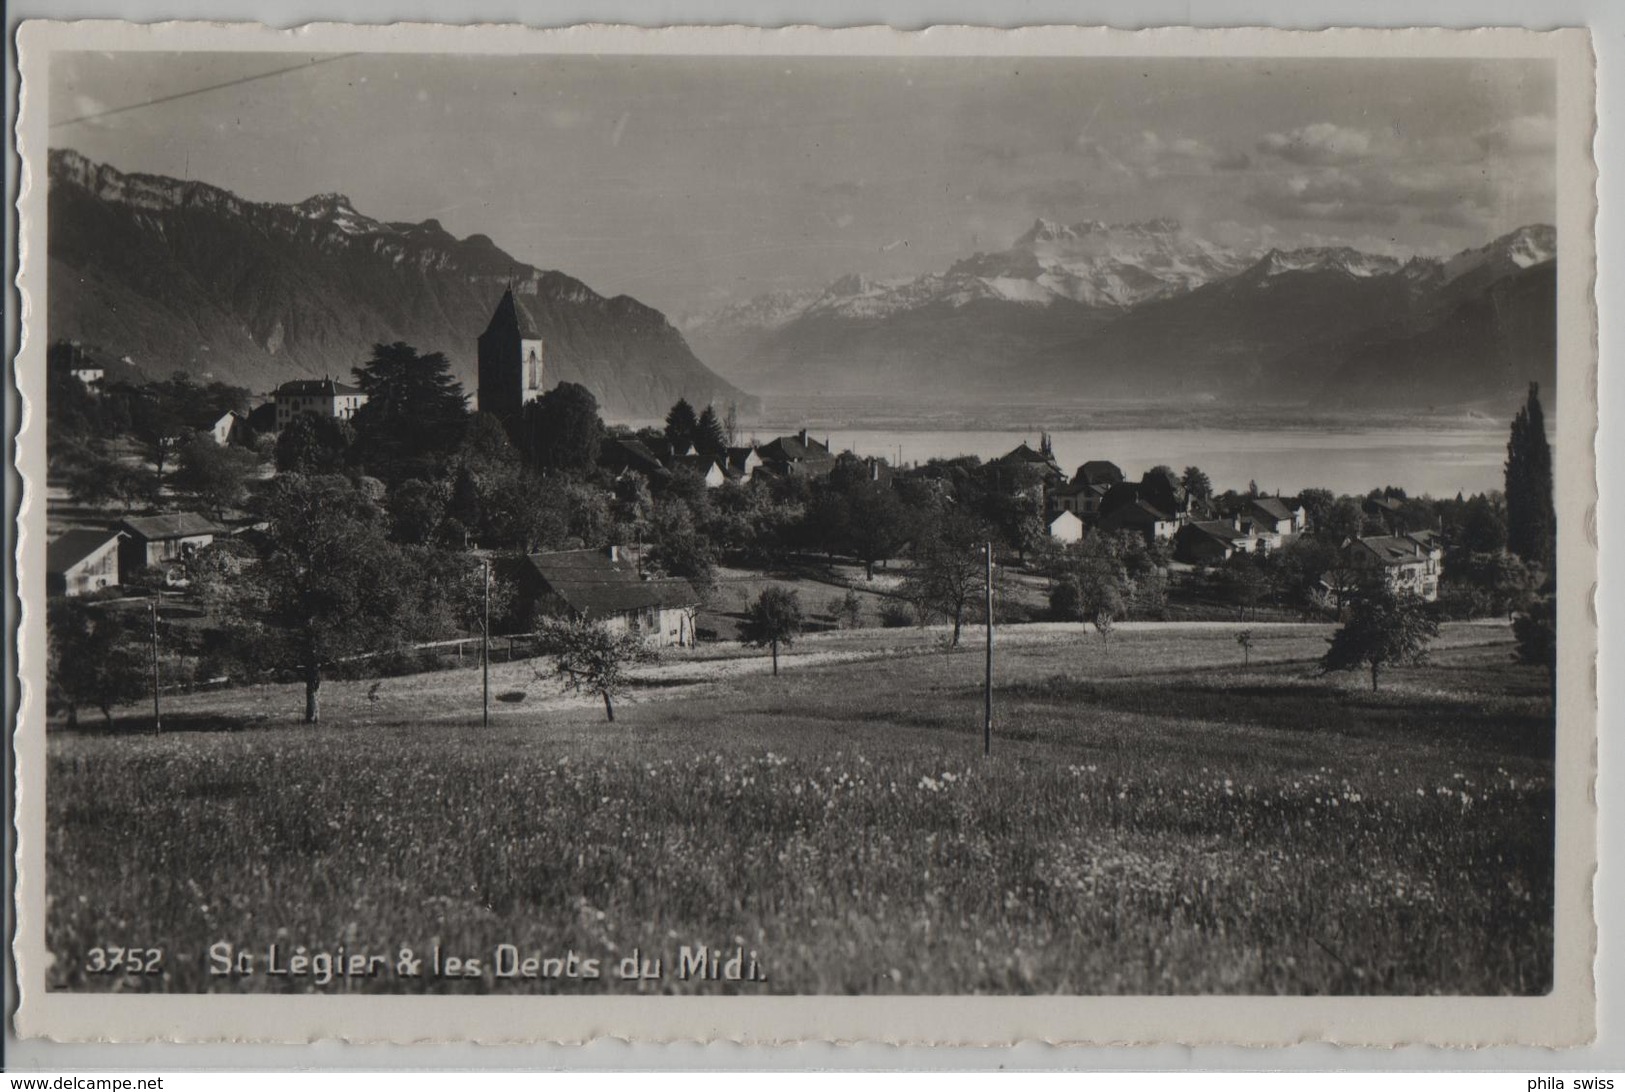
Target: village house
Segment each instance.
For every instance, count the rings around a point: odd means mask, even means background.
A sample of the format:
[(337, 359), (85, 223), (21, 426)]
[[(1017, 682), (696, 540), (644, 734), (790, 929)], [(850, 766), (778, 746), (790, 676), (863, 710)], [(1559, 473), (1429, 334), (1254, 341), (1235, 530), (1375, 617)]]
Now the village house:
[(707, 456), (696, 454), (686, 454), (673, 457), (671, 464), (673, 470), (687, 470), (701, 478), (708, 489), (719, 488), (729, 479), (718, 461)]
[(731, 447), (727, 449), (724, 468), (730, 476), (743, 480), (749, 480), (756, 470), (763, 465), (763, 460), (757, 448), (752, 445), (741, 447)]
[(189, 511), (142, 517), (127, 517), (116, 526), (123, 533), (119, 553), (120, 579), (126, 582), (137, 572), (151, 567), (168, 568), (183, 561), (196, 551), (211, 544), (224, 530), (201, 515)]
[(1080, 542), (1084, 536), (1085, 524), (1075, 511), (1066, 510), (1061, 512), (1048, 522), (1048, 532), (1051, 538), (1061, 542), (1073, 543)]
[(1267, 527), (1277, 535), (1288, 535), (1300, 533), (1306, 529), (1306, 510), (1296, 501), (1277, 497), (1246, 497), (1241, 515)]
[(1379, 577), (1391, 591), (1401, 594), (1414, 594), (1426, 601), (1437, 601), (1443, 553), (1438, 537), (1430, 531), (1415, 534), (1365, 537), (1347, 540), (1342, 547), (1344, 569), (1323, 576), (1321, 585), (1338, 598), (1350, 589), (1368, 585)]
[(598, 461), (600, 466), (616, 474), (633, 471), (649, 479), (662, 476), (666, 469), (659, 456), (641, 441), (631, 437), (611, 436), (601, 442)]
[(1113, 463), (1102, 460), (1092, 460), (1081, 464), (1071, 480), (1063, 484), (1053, 484), (1046, 490), (1045, 507), (1046, 516), (1052, 518), (1063, 512), (1073, 512), (1079, 515), (1086, 525), (1093, 523), (1100, 513), (1102, 502), (1111, 489), (1124, 481), (1123, 472)]
[(545, 369), (545, 344), (538, 323), (524, 304), (515, 297), (510, 286), (501, 297), (485, 330), (477, 339), (477, 405), (480, 412), (492, 414), (510, 423), (517, 420), (524, 406), (540, 397), (544, 391)]
[(829, 444), (810, 437), (804, 428), (794, 435), (779, 437), (758, 448), (758, 454), (765, 468), (776, 474), (815, 477), (825, 477), (835, 467), (835, 458), (831, 453)]
[[(64, 372), (77, 380), (91, 393), (100, 393), (106, 377), (106, 366), (104, 361), (110, 359), (99, 350), (76, 341), (60, 341), (52, 344), (47, 351), (47, 367)], [(126, 357), (123, 363), (129, 363)]]
[(1234, 514), (1230, 519), (1210, 520), (1192, 520), (1181, 526), (1174, 536), (1175, 559), (1192, 564), (1217, 564), (1241, 553), (1268, 553), (1280, 547), (1287, 534), (1274, 529), (1276, 524)]
[(195, 432), (207, 435), (216, 445), (223, 446), (233, 443), (244, 445), (248, 444), (251, 433), (246, 415), (233, 410), (217, 415), (211, 412), (196, 417), (188, 422)]
[(686, 579), (644, 576), (619, 546), (530, 554), (519, 565), (515, 581), (523, 612), (533, 621), (545, 617), (562, 617), (601, 623), (613, 631), (639, 634), (658, 646), (692, 646), (695, 638), (694, 621), (700, 598)]
[(331, 378), (306, 380), (291, 380), (280, 385), (274, 393), (276, 405), (276, 426), (279, 431), (292, 421), (296, 414), (307, 413), (343, 420), (351, 419), (367, 399), (366, 394), (356, 387), (340, 383)]
[(1185, 521), (1179, 514), (1168, 512), (1143, 499), (1134, 498), (1131, 502), (1117, 505), (1098, 518), (1096, 527), (1107, 533), (1125, 530), (1133, 531), (1142, 535), (1147, 542), (1171, 540)]
[(77, 529), (67, 531), (47, 545), (47, 591), (49, 595), (78, 596), (119, 585), (119, 548), (121, 537), (118, 531)]

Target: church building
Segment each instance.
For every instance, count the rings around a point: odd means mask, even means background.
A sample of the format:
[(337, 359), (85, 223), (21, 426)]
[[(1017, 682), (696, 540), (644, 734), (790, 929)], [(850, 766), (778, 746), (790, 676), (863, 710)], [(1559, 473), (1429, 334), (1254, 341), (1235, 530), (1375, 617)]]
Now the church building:
[(544, 382), (544, 343), (534, 318), (509, 288), (502, 297), (486, 329), (478, 338), (478, 409), (509, 421), (516, 420), (523, 406), (541, 396)]

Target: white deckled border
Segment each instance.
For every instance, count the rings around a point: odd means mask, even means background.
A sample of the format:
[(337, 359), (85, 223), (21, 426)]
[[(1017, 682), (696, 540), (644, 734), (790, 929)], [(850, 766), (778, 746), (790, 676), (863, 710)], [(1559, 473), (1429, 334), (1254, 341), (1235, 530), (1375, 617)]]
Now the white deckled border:
[[(1596, 175), (1591, 149), (1595, 124), (1594, 59), (1587, 31), (1164, 29), (1131, 32), (1058, 26), (1002, 30), (946, 26), (908, 33), (877, 26), (846, 30), (677, 27), (655, 30), (590, 25), (549, 31), (503, 26), (313, 24), (285, 31), (248, 23), (25, 22), (17, 35), (22, 87), (17, 135), (21, 159), (19, 284), (23, 338), (14, 373), (23, 402), (16, 465), (24, 482), (16, 561), (23, 611), (17, 640), (22, 699), (16, 728), (18, 925), (14, 946), (20, 993), (18, 1034), (79, 1041), (583, 1042), (608, 1037), (638, 1042), (725, 1041), (777, 1044), (812, 1040), (901, 1044), (1146, 1043), (1278, 1045), (1312, 1041), (1367, 1045), (1578, 1045), (1595, 1035), (1593, 876), (1596, 868), (1596, 506), (1597, 350), (1594, 300)], [(1559, 618), (1555, 987), (1549, 996), (1530, 998), (1436, 997), (670, 997), (121, 995), (46, 992), (43, 674), (44, 509), (33, 494), (44, 484), (45, 336), (30, 326), (46, 309), (43, 162), (47, 147), (46, 72), (52, 50), (193, 50), (319, 53), (660, 54), (826, 56), (1027, 56), (1552, 58), (1557, 68), (1558, 285), (1557, 478)]]

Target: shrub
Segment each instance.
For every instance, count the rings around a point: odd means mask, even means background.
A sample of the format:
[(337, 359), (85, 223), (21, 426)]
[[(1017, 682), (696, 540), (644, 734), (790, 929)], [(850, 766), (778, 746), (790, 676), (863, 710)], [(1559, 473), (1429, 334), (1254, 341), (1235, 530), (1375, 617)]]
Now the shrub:
[(879, 620), (883, 628), (905, 628), (915, 623), (915, 611), (907, 604), (897, 599), (889, 599), (880, 606), (878, 613)]

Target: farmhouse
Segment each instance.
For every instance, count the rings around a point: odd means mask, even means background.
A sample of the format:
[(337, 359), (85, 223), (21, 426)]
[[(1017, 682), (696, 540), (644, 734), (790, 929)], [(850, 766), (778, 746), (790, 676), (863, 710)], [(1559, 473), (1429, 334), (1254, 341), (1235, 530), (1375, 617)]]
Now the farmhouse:
[(545, 345), (538, 323), (523, 303), (516, 299), (510, 286), (500, 299), (486, 329), (477, 339), (478, 409), (509, 421), (517, 419), (523, 406), (539, 398), (544, 391)]
[(700, 601), (692, 586), (683, 579), (647, 577), (616, 547), (529, 554), (519, 567), (515, 580), (523, 611), (531, 618), (562, 617), (599, 622), (618, 632), (640, 633), (659, 646), (691, 646), (694, 641), (694, 615)]
[(49, 595), (79, 596), (119, 584), (119, 546), (121, 535), (116, 530), (69, 530), (49, 543), (47, 549), (47, 587)]
[(223, 529), (201, 515), (190, 511), (142, 517), (130, 517), (118, 523), (118, 530), (123, 532), (119, 553), (119, 567), (121, 578), (127, 580), (135, 573), (150, 567), (168, 567), (186, 559), (194, 552), (212, 543), (216, 535), (224, 533)]
[(367, 400), (367, 396), (359, 388), (340, 383), (330, 377), (317, 380), (294, 380), (286, 382), (277, 388), (274, 395), (276, 403), (276, 426), (279, 430), (291, 422), (296, 414), (307, 413), (345, 420), (350, 419)]
[(1241, 519), (1237, 518), (1231, 520), (1193, 521), (1180, 528), (1174, 537), (1176, 559), (1187, 563), (1212, 565), (1220, 563), (1240, 553), (1255, 552), (1259, 545), (1257, 537), (1250, 528), (1243, 528)]
[(1414, 594), (1427, 601), (1436, 601), (1443, 553), (1436, 537), (1430, 531), (1416, 534), (1366, 537), (1348, 540), (1342, 548), (1348, 572), (1323, 576), (1322, 585), (1331, 588), (1368, 583), (1378, 576), (1393, 592)]
[(1149, 542), (1172, 539), (1184, 521), (1177, 515), (1163, 510), (1143, 499), (1137, 499), (1113, 508), (1099, 519), (1097, 525), (1100, 530), (1110, 532), (1129, 530), (1139, 533)]
[(245, 445), (249, 433), (248, 416), (233, 410), (216, 416), (212, 413), (205, 414), (190, 422), (197, 432), (207, 435), (216, 445), (225, 446), (234, 442)]

